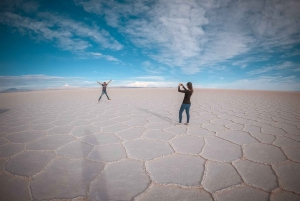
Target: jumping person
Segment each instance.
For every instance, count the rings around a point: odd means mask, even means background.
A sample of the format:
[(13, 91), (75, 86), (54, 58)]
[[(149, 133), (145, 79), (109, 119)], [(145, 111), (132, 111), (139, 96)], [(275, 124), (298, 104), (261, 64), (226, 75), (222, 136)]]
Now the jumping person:
[(100, 100), (101, 99), (103, 94), (105, 94), (106, 95), (108, 100), (112, 100), (108, 97), (106, 90), (107, 85), (111, 82), (111, 79), (108, 83), (104, 82), (103, 84), (97, 81), (98, 83), (98, 84), (102, 85), (102, 94), (100, 96), (98, 100), (98, 104)]
[[(182, 114), (184, 110), (186, 111), (187, 119), (187, 123), (186, 121), (185, 125), (188, 125), (190, 117), (189, 111), (190, 109), (191, 104), (190, 100), (191, 94), (192, 96), (193, 90), (192, 83), (188, 81), (187, 86), (188, 89), (185, 88), (183, 84), (179, 84), (178, 87), (178, 92), (185, 93), (184, 99), (179, 111), (179, 123), (183, 122), (182, 121)], [(180, 86), (182, 86), (184, 90), (182, 90), (181, 91)]]

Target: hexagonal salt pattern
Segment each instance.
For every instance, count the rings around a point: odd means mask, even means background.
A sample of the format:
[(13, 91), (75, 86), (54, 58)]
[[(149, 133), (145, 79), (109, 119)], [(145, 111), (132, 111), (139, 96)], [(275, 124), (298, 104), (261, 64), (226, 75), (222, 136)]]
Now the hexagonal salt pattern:
[(180, 201), (184, 200), (191, 201), (200, 201), (198, 200), (205, 201), (213, 201), (211, 195), (203, 190), (195, 189), (184, 189), (179, 187), (175, 187), (163, 186), (156, 185), (149, 188), (151, 189), (148, 191), (138, 199), (136, 200), (141, 201), (151, 201), (155, 200), (172, 201), (176, 200)]
[(76, 197), (81, 195), (85, 196), (89, 187), (90, 182), (94, 180), (95, 178), (100, 172), (104, 168), (104, 164), (90, 161), (82, 159), (73, 160), (61, 157), (54, 160), (44, 171), (39, 174), (32, 177), (32, 181), (31, 185), (32, 193), (33, 198), (38, 200), (47, 199), (63, 198), (70, 197), (68, 198)]
[(146, 166), (148, 171), (153, 179), (158, 182), (164, 184), (178, 184), (188, 186), (196, 186), (200, 185), (204, 170), (204, 160), (200, 157), (194, 156), (190, 156), (179, 154), (174, 154), (168, 156), (157, 159), (147, 162), (146, 161)]
[(30, 200), (30, 195), (28, 186), (29, 182), (29, 179), (23, 177), (19, 177), (8, 174), (5, 172), (1, 172), (0, 175), (0, 180), (2, 184), (0, 190), (0, 200), (7, 201), (5, 200), (18, 201), (25, 201)]
[(258, 143), (260, 144), (256, 144), (246, 145), (244, 147), (245, 157), (250, 160), (263, 163), (266, 163), (270, 164), (284, 161), (286, 158), (283, 152), (277, 147), (270, 145), (264, 144)]
[(89, 195), (92, 199), (99, 200), (131, 200), (139, 194), (146, 190), (150, 182), (149, 178), (144, 169), (142, 162), (129, 159), (121, 161), (108, 165), (98, 178), (91, 184)]
[(238, 173), (231, 164), (227, 163), (223, 163), (208, 161), (205, 168), (206, 170), (206, 174), (202, 184), (204, 188), (205, 189), (210, 192), (214, 192), (222, 189), (242, 183), (242, 180)]
[(142, 160), (149, 160), (154, 158), (172, 153), (173, 153), (173, 151), (169, 144), (165, 142), (148, 140), (144, 139), (139, 139), (131, 141), (127, 141), (123, 143), (128, 153), (128, 156), (134, 158)]
[(300, 93), (221, 90), (208, 90), (196, 89), (192, 97), (190, 125), (178, 124), (178, 112), (183, 96), (174, 89), (153, 89), (143, 88), (127, 89), (109, 88), (111, 101), (104, 99), (97, 103), (97, 99), (101, 93), (98, 89), (45, 91), (20, 93), (0, 93), (1, 107), (10, 109), (6, 112), (0, 113), (0, 184), (0, 200), (147, 200), (195, 200), (220, 201), (251, 200), (292, 201), (299, 200), (300, 128), (299, 124), (300, 108)]
[(294, 162), (288, 161), (285, 162), (273, 165), (273, 167), (275, 171), (278, 176), (279, 180), (279, 182), (285, 190), (292, 191), (296, 193), (300, 194), (300, 164)]
[(56, 156), (54, 152), (52, 151), (26, 151), (24, 152), (19, 154), (11, 158), (8, 162), (6, 168), (6, 170), (14, 174), (24, 176), (32, 176), (37, 173), (43, 170), (50, 161)]
[(242, 201), (240, 200), (247, 201), (252, 201), (256, 200), (263, 201), (269, 201), (269, 194), (265, 192), (255, 188), (246, 186), (238, 186), (240, 187), (233, 188), (229, 190), (220, 192), (216, 196), (218, 200), (219, 201)]
[(246, 160), (237, 160), (239, 161), (234, 161), (233, 164), (236, 168), (242, 177), (245, 182), (250, 185), (264, 190), (269, 192), (278, 187), (278, 184), (276, 176), (274, 172), (271, 167), (271, 166), (263, 164), (261, 164)]
[(235, 144), (219, 138), (213, 137), (206, 137), (205, 140), (205, 145), (201, 153), (200, 153), (204, 158), (216, 161), (224, 161), (224, 162), (228, 161), (232, 161), (238, 159), (242, 157), (242, 151), (241, 147)]

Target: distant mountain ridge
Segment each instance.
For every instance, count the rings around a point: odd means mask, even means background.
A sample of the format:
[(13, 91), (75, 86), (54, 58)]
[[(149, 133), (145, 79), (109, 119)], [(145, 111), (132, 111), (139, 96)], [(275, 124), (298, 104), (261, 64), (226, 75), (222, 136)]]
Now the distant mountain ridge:
[(5, 90), (4, 90), (0, 92), (1, 93), (6, 93), (19, 92), (23, 92), (30, 91), (32, 90), (24, 89), (10, 88)]

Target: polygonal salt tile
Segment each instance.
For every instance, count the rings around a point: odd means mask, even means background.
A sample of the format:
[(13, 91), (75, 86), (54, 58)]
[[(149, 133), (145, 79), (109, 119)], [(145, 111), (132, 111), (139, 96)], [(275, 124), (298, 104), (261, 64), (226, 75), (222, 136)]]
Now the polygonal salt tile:
[(193, 154), (199, 154), (202, 149), (204, 145), (204, 140), (198, 137), (190, 136), (177, 136), (170, 141), (170, 142), (176, 152), (180, 153)]
[(209, 123), (207, 124), (203, 124), (202, 127), (210, 131), (217, 132), (224, 131), (226, 128), (224, 126), (220, 125), (216, 125)]
[(161, 186), (155, 185), (149, 188), (151, 189), (149, 190), (137, 200), (140, 201), (152, 201), (156, 200), (171, 201), (184, 201), (182, 200), (191, 201), (213, 201), (213, 200), (209, 193), (201, 189), (188, 189), (177, 187)]
[(210, 192), (214, 192), (228, 187), (242, 183), (242, 180), (232, 165), (228, 163), (224, 163), (218, 162), (207, 161), (206, 168), (206, 174), (204, 180), (202, 184), (204, 188), (205, 189)]
[(6, 164), (8, 160), (9, 159), (1, 158), (0, 159), (0, 172), (5, 169)]
[(146, 167), (151, 176), (156, 182), (166, 184), (177, 184), (187, 186), (196, 186), (200, 185), (200, 182), (202, 178), (204, 170), (204, 165), (205, 161), (201, 158), (196, 156), (191, 156), (179, 154), (174, 154), (147, 162), (146, 163)]
[(87, 158), (93, 160), (103, 162), (110, 162), (114, 161), (119, 160), (126, 157), (126, 153), (124, 147), (120, 144), (108, 144), (110, 145), (105, 145), (97, 146), (91, 151)]
[(93, 146), (86, 143), (82, 142), (78, 140), (76, 140), (68, 144), (57, 149), (57, 155), (62, 156), (74, 158), (79, 158), (86, 157), (91, 150), (92, 150)]
[(286, 132), (280, 128), (275, 127), (270, 125), (264, 124), (261, 128), (261, 132), (267, 134), (275, 135), (280, 136), (282, 136), (286, 134)]
[(123, 123), (130, 126), (144, 126), (150, 122), (144, 119), (134, 119), (132, 120), (131, 120), (124, 122)]
[(0, 129), (0, 136), (5, 136), (8, 132), (9, 134), (9, 131), (11, 128), (7, 126), (1, 126)]
[(263, 144), (259, 143), (260, 144), (255, 144), (245, 145), (244, 148), (245, 157), (250, 160), (257, 162), (263, 163), (267, 163), (269, 164), (281, 162), (286, 160), (286, 158), (281, 150), (277, 147), (270, 145)]
[(249, 119), (241, 118), (237, 118), (232, 120), (233, 122), (245, 125), (251, 125), (256, 122), (254, 121)]
[(164, 129), (165, 131), (170, 133), (174, 135), (182, 135), (186, 134), (187, 130), (187, 127), (185, 126), (174, 126), (166, 129)]
[(114, 143), (120, 143), (121, 141), (120, 139), (113, 134), (109, 133), (97, 133), (95, 134), (94, 134), (86, 136), (80, 138), (81, 141), (94, 145), (100, 145)]
[(103, 127), (102, 130), (104, 132), (116, 132), (128, 129), (130, 127), (126, 125), (121, 123), (116, 124), (111, 126)]
[(148, 123), (145, 127), (149, 129), (163, 129), (173, 126), (171, 123), (167, 122), (154, 122), (152, 123)]
[(29, 125), (30, 123), (30, 121), (24, 121), (20, 120), (15, 122), (9, 123), (8, 122), (8, 126), (11, 127), (20, 126), (25, 125)]
[(261, 133), (261, 128), (257, 126), (249, 125), (245, 125), (243, 129), (245, 131), (251, 133), (249, 134), (256, 133)]
[(233, 130), (243, 130), (244, 126), (244, 125), (236, 123), (228, 123), (230, 124), (226, 124), (225, 127)]
[(49, 162), (56, 156), (54, 152), (52, 151), (26, 151), (24, 152), (19, 154), (13, 157), (8, 161), (7, 165), (6, 170), (14, 174), (28, 177), (33, 175), (39, 172), (44, 169)]
[(161, 122), (165, 122), (167, 121), (158, 117), (154, 116), (154, 117), (147, 118), (147, 120), (151, 123)]
[(288, 158), (292, 160), (300, 163), (300, 149), (299, 147), (295, 148), (297, 147), (293, 148), (284, 148), (282, 149), (284, 153), (285, 153)]
[(8, 133), (12, 133), (26, 131), (30, 129), (32, 125), (22, 125), (24, 126), (19, 126), (11, 128), (8, 130)]
[(5, 138), (11, 141), (11, 142), (20, 143), (24, 143), (32, 141), (41, 137), (47, 136), (45, 131), (22, 131), (24, 132), (13, 133), (6, 136)]
[(238, 159), (242, 157), (242, 152), (241, 147), (237, 145), (221, 139), (216, 137), (207, 137), (206, 136), (205, 141), (206, 142), (202, 151), (200, 154), (201, 155), (205, 158), (212, 160), (225, 162), (232, 161)]
[(99, 132), (101, 130), (97, 127), (93, 126), (89, 125), (90, 126), (78, 126), (74, 127), (71, 133), (71, 134), (75, 136), (80, 137), (87, 135), (91, 135), (91, 134)]
[(120, 138), (124, 140), (132, 140), (138, 138), (140, 138), (142, 134), (146, 131), (146, 129), (142, 127), (133, 127), (131, 128), (130, 128), (126, 130), (121, 131), (116, 133), (116, 135)]
[(259, 133), (258, 132), (256, 133), (250, 133), (251, 135), (261, 142), (269, 144), (271, 144), (275, 141), (276, 137), (272, 135)]
[(173, 150), (168, 143), (159, 141), (155, 141), (143, 139), (136, 139), (138, 140), (127, 141), (123, 143), (128, 154), (128, 156), (134, 158), (142, 160), (149, 160), (154, 158), (172, 153), (173, 153)]
[(59, 126), (52, 128), (48, 130), (47, 129), (47, 134), (51, 135), (58, 134), (70, 134), (70, 132), (71, 132), (73, 128), (72, 126), (64, 125), (63, 126)]
[(174, 135), (164, 131), (160, 129), (150, 129), (152, 130), (148, 130), (143, 134), (143, 138), (151, 139), (156, 140), (168, 141), (169, 140), (174, 137)]
[(286, 136), (299, 142), (300, 142), (300, 135), (286, 135)]
[(57, 120), (51, 123), (52, 125), (56, 126), (60, 126), (67, 125), (73, 122), (74, 121), (76, 120), (74, 119), (59, 119), (61, 120)]
[(126, 159), (121, 161), (113, 163), (108, 164), (105, 169), (101, 174), (91, 185), (89, 195), (92, 199), (97, 200), (131, 200), (139, 194), (145, 191), (150, 183), (150, 181), (147, 175), (144, 170), (143, 163), (139, 161), (128, 159)]
[(223, 125), (223, 126), (227, 124), (234, 123), (230, 120), (222, 119), (214, 119), (210, 121), (212, 124), (219, 125)]
[(51, 119), (47, 118), (41, 118), (43, 119), (34, 120), (36, 121), (31, 121), (31, 124), (36, 125), (41, 124), (45, 124), (50, 123), (56, 120), (56, 119), (49, 118)]
[(113, 121), (120, 122), (125, 122), (130, 120), (128, 117), (120, 116), (110, 119)]
[(44, 171), (37, 175), (32, 177), (31, 187), (33, 199), (37, 200), (50, 199), (65, 199), (72, 198), (80, 196), (86, 196), (89, 186), (90, 182), (94, 180), (104, 167), (103, 163), (94, 162), (83, 159), (69, 159), (60, 157), (53, 160), (50, 165), (46, 167)]
[(296, 192), (298, 195), (300, 192), (300, 164), (293, 162), (289, 161), (285, 161), (285, 162), (278, 164), (274, 165), (273, 168), (278, 176), (279, 182), (281, 184), (282, 188), (286, 190)]
[(274, 172), (269, 165), (261, 164), (246, 160), (237, 160), (239, 161), (234, 161), (233, 164), (236, 168), (246, 183), (257, 188), (259, 188), (269, 192), (278, 187), (278, 184), (276, 176)]
[(281, 122), (277, 122), (273, 124), (272, 125), (278, 128), (280, 128), (287, 132), (288, 134), (299, 135), (300, 131), (300, 129), (293, 125), (286, 123)]
[(271, 194), (271, 199), (269, 200), (276, 201), (299, 201), (300, 199), (300, 195), (290, 192), (282, 190), (279, 190)]
[(25, 149), (25, 145), (23, 144), (4, 144), (6, 145), (1, 145), (0, 148), (0, 157), (9, 157), (21, 152)]
[(241, 145), (246, 144), (257, 143), (258, 141), (246, 132), (240, 131), (228, 130), (230, 131), (218, 132), (217, 131), (217, 136), (237, 144)]
[(247, 186), (241, 186), (225, 191), (223, 191), (217, 194), (216, 196), (218, 200), (219, 201), (255, 201), (269, 201), (269, 194), (263, 191)]
[(1, 137), (0, 140), (0, 146), (6, 144), (10, 143), (9, 142), (8, 140)]
[(47, 123), (43, 124), (33, 125), (31, 128), (31, 130), (36, 130), (41, 131), (45, 130), (44, 131), (54, 127), (53, 125), (49, 123)]
[(273, 144), (280, 147), (300, 147), (300, 143), (296, 141), (286, 137), (277, 136), (276, 139)]
[(90, 120), (75, 120), (73, 121), (69, 124), (67, 125), (72, 126), (87, 126), (91, 124), (93, 122)]
[(62, 146), (75, 140), (76, 140), (76, 138), (72, 136), (68, 135), (54, 135), (50, 136), (46, 136), (35, 141), (28, 143), (26, 147), (27, 150), (51, 150), (56, 149)]
[(189, 127), (187, 133), (189, 135), (193, 135), (201, 137), (204, 137), (215, 136), (216, 133), (212, 131), (210, 131), (206, 129), (199, 127)]
[(28, 187), (29, 183), (29, 179), (23, 177), (19, 177), (10, 175), (5, 172), (1, 172), (0, 175), (0, 180), (3, 185), (1, 185), (0, 192), (0, 200), (7, 201), (26, 201), (30, 200), (29, 188)]
[(109, 120), (102, 121), (98, 121), (98, 122), (93, 120), (92, 126), (93, 125), (99, 127), (104, 127), (114, 125), (118, 123), (117, 121)]

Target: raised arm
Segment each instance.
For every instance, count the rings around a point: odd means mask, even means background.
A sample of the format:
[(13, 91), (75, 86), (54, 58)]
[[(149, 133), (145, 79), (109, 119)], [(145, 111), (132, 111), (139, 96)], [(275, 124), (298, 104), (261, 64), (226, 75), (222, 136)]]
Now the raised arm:
[(178, 87), (178, 92), (180, 92), (185, 93), (186, 91), (185, 90), (181, 90), (180, 87), (181, 86), (185, 87), (181, 84), (179, 84)]
[(108, 85), (112, 80), (111, 80), (106, 84)]
[(103, 84), (98, 81), (97, 82), (97, 83), (101, 85)]

